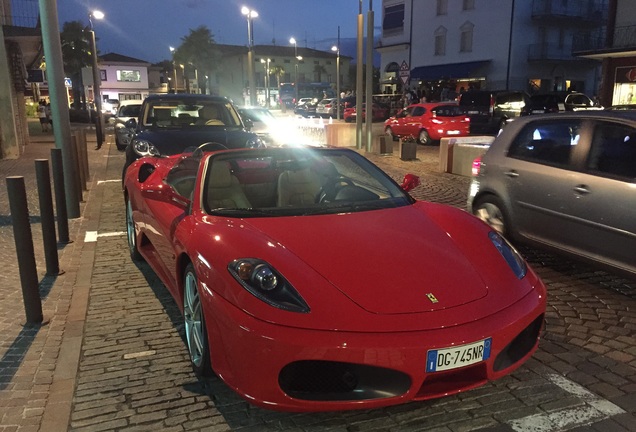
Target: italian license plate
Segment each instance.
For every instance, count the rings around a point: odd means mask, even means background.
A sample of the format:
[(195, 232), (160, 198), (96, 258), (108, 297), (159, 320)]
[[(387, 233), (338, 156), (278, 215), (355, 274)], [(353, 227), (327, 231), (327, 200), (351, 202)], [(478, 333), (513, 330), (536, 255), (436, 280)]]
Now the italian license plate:
[(436, 372), (454, 369), (470, 365), (486, 360), (490, 357), (491, 345), (491, 337), (483, 340), (469, 344), (460, 346), (427, 351), (427, 359), (426, 372)]
[(449, 135), (459, 135), (460, 133), (460, 131), (456, 130), (450, 130), (446, 133)]
[(543, 110), (532, 110), (532, 113), (535, 114), (541, 114), (546, 112)]
[(467, 113), (471, 115), (474, 115), (479, 114), (479, 111), (468, 111)]

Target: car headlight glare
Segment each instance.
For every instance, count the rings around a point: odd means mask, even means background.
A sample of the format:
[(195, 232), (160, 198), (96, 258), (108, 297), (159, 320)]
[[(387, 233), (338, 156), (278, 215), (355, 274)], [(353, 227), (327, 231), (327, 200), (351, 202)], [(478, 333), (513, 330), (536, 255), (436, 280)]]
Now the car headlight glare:
[(488, 235), (493, 244), (516, 275), (518, 279), (522, 279), (527, 274), (527, 266), (525, 261), (514, 247), (502, 236), (498, 232), (491, 231)]
[(158, 156), (160, 153), (153, 144), (148, 141), (144, 140), (137, 140), (133, 142), (133, 149), (138, 155), (142, 157), (149, 156)]
[(272, 306), (289, 311), (305, 313), (309, 312), (309, 307), (292, 285), (270, 265), (266, 262), (262, 260), (251, 258), (245, 258), (233, 261), (228, 266), (228, 271), (246, 290), (259, 299)]

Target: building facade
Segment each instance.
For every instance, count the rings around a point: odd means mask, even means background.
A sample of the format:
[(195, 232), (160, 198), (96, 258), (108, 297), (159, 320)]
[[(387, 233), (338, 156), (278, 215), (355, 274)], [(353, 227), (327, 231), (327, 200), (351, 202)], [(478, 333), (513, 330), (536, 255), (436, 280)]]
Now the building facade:
[(451, 94), (470, 88), (525, 90), (529, 92), (575, 90), (596, 95), (600, 82), (600, 61), (573, 56), (573, 39), (581, 32), (595, 32), (607, 24), (607, 0), (383, 0), (382, 38), (378, 48), (381, 54), (381, 81), (384, 92), (401, 92), (405, 88), (420, 89), (435, 100), (441, 96), (440, 88), (449, 88)]
[(603, 62), (603, 76), (600, 93), (601, 102), (604, 106), (619, 105), (636, 105), (636, 8), (634, 8), (633, 0), (610, 0), (609, 5), (608, 27), (604, 31), (593, 34), (581, 33), (575, 40), (574, 52), (584, 58), (595, 59)]
[(161, 87), (159, 82), (150, 84), (149, 77), (149, 69), (151, 64), (142, 60), (115, 53), (109, 53), (99, 57), (99, 65), (101, 80), (100, 88), (103, 100), (143, 100), (151, 92), (157, 92), (157, 86)]

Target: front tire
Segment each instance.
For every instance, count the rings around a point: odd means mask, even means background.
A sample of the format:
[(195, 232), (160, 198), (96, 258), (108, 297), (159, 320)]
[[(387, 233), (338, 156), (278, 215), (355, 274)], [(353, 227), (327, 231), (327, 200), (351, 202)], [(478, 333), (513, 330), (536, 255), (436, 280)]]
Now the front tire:
[(507, 236), (509, 232), (509, 219), (503, 204), (500, 199), (494, 196), (487, 196), (478, 200), (476, 205), (473, 206), (473, 214), (493, 228), (497, 232), (503, 236)]
[(427, 145), (431, 144), (432, 141), (427, 131), (425, 130), (421, 130), (418, 135), (418, 142), (423, 145)]
[(143, 261), (143, 258), (138, 249), (137, 244), (136, 233), (131, 202), (128, 197), (126, 200), (126, 228), (127, 238), (130, 255), (132, 260), (138, 262)]
[(183, 280), (183, 304), (184, 326), (187, 346), (192, 366), (194, 371), (197, 376), (204, 377), (210, 376), (212, 372), (210, 361), (209, 347), (203, 309), (200, 294), (198, 287), (198, 280), (192, 263), (189, 263), (185, 270)]

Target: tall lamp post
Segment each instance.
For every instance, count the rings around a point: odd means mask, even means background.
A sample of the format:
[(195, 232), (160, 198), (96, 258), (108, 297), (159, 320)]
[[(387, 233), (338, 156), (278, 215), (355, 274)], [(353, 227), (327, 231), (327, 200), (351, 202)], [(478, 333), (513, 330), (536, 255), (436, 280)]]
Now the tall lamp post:
[(96, 136), (97, 144), (96, 149), (100, 149), (103, 143), (102, 105), (100, 84), (101, 82), (101, 75), (98, 64), (95, 33), (93, 26), (93, 18), (99, 20), (104, 18), (104, 14), (100, 11), (96, 10), (89, 13), (89, 29), (91, 42), (92, 62), (93, 86), (93, 96), (97, 115), (96, 128)]
[(248, 63), (249, 85), (250, 105), (256, 105), (256, 94), (254, 62), (253, 43), (253, 19), (258, 17), (258, 12), (247, 7), (243, 6), (241, 10), (242, 14), (246, 16), (247, 20), (248, 36)]
[(176, 62), (174, 58), (175, 52), (175, 48), (171, 46), (169, 48), (173, 58), (172, 63), (174, 78), (174, 89), (173, 89), (175, 94), (178, 93), (178, 84), (177, 77)]
[(297, 49), (297, 42), (293, 36), (292, 38), (290, 38), (289, 42), (294, 45), (294, 55), (296, 59), (295, 68), (295, 79), (294, 83), (295, 93), (295, 98), (294, 103), (297, 103), (299, 98), (298, 83), (298, 71), (299, 67), (298, 63), (299, 61), (302, 57), (298, 56)]
[(337, 56), (336, 71), (336, 90), (337, 96), (336, 94), (337, 100), (337, 120), (340, 120), (340, 109), (341, 99), (340, 92), (341, 94), (340, 87), (340, 52), (338, 46), (333, 46), (331, 49), (336, 52)]
[(261, 64), (262, 62), (265, 66), (265, 81), (264, 79), (265, 89), (266, 107), (269, 108), (270, 106), (269, 82), (270, 67), (270, 63), (271, 59), (267, 58), (265, 61), (265, 59), (261, 59)]

